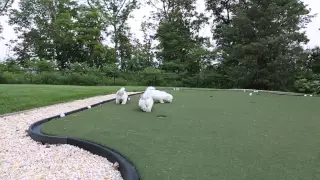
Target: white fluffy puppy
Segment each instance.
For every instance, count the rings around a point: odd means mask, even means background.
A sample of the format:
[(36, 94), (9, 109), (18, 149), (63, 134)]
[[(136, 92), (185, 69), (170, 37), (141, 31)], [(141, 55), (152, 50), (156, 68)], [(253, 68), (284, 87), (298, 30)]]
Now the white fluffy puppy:
[(164, 91), (156, 90), (149, 90), (149, 93), (152, 98), (153, 98), (154, 102), (155, 102), (166, 103), (164, 102), (171, 103), (173, 100), (173, 96), (170, 94)]
[(139, 107), (140, 107), (142, 111), (147, 112), (151, 112), (153, 105), (154, 102), (151, 96), (150, 95), (150, 91), (148, 91), (150, 90), (146, 91), (140, 96), (139, 103)]
[(121, 89), (117, 91), (116, 96), (116, 104), (122, 103), (120, 104), (126, 104), (128, 99), (128, 95), (127, 92), (126, 92), (124, 87), (121, 88)]

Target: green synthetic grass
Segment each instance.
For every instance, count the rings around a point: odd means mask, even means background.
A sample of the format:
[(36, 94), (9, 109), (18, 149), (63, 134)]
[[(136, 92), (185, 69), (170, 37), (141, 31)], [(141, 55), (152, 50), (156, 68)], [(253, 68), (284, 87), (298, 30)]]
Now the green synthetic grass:
[[(80, 138), (102, 144), (112, 148), (123, 154), (135, 164), (143, 180), (220, 180), (224, 179), (231, 180), (302, 180), (320, 179), (320, 99), (315, 97), (303, 97), (274, 95), (263, 93), (251, 96), (243, 92), (203, 91), (170, 91), (174, 96), (173, 104), (155, 104), (154, 108), (152, 113), (144, 113), (139, 111), (137, 97), (132, 98), (128, 105), (117, 105), (112, 102), (59, 119), (50, 121), (42, 127), (42, 133)], [(167, 116), (163, 119), (156, 116)]]
[[(52, 85), (0, 85), (0, 114), (3, 114), (18, 111), (39, 107), (53, 104), (77, 99), (106, 94), (114, 93), (121, 87), (115, 86), (74, 86)], [(136, 90), (136, 91), (146, 89), (141, 87), (126, 87), (127, 91), (131, 91)]]

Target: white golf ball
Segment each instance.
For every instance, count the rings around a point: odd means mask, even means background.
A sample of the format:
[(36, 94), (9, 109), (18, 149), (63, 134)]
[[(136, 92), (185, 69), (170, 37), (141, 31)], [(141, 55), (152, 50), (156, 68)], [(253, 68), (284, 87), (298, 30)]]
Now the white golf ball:
[(86, 107), (89, 109), (92, 107), (90, 105)]
[(310, 95), (311, 98), (313, 95)]
[(248, 94), (251, 96), (252, 96), (252, 93)]
[(130, 101), (130, 97), (128, 97), (129, 102)]
[(303, 96), (308, 96), (306, 94)]
[(65, 117), (65, 114), (63, 113), (59, 115), (61, 116), (59, 117)]

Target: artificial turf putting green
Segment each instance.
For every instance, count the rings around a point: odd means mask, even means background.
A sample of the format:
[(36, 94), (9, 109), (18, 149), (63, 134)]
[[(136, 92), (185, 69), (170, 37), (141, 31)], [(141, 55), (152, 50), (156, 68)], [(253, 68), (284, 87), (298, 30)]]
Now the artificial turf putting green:
[[(249, 96), (249, 93), (239, 92), (213, 91), (184, 91), (169, 91), (175, 96), (172, 104), (155, 104), (152, 113), (144, 113), (139, 110), (137, 96), (131, 99), (128, 105), (117, 105), (112, 102), (59, 119), (48, 122), (42, 128), (42, 133), (80, 138), (106, 145), (122, 153), (135, 164), (143, 180), (219, 180), (224, 179), (251, 180), (277, 180), (320, 179), (320, 99), (315, 97), (301, 97), (264, 94)], [(167, 116), (163, 119), (156, 116)]]

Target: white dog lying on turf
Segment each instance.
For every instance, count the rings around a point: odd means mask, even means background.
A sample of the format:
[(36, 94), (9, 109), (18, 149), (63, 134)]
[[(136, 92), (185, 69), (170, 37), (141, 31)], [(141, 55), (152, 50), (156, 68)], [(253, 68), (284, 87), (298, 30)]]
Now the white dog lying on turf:
[(154, 102), (167, 103), (171, 103), (173, 100), (173, 96), (170, 94), (164, 91), (163, 91), (152, 89), (153, 90), (148, 90), (151, 97), (153, 98)]
[(147, 112), (151, 112), (153, 105), (154, 102), (151, 96), (150, 95), (150, 90), (145, 91), (140, 97), (139, 102), (139, 107), (140, 107), (142, 111)]
[(117, 91), (116, 96), (116, 104), (121, 104), (119, 103), (123, 104), (126, 104), (128, 99), (129, 99), (128, 96), (127, 92), (126, 92), (124, 87), (121, 88), (121, 89)]

